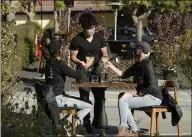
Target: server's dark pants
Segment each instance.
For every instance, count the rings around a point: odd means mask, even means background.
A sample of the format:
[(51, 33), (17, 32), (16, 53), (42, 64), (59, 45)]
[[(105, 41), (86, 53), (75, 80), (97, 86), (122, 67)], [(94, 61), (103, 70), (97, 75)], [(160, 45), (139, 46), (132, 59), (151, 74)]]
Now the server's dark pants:
[[(105, 117), (106, 120), (107, 118), (106, 113), (104, 108), (105, 106), (105, 92), (106, 88), (79, 88), (80, 98), (80, 99), (84, 101), (89, 102), (90, 91), (92, 91), (92, 92), (94, 96), (94, 117), (93, 122), (95, 127), (101, 127), (99, 126), (97, 125), (101, 125), (103, 124), (99, 122), (100, 117)], [(95, 71), (90, 73), (85, 72), (84, 68), (80, 67), (77, 68), (77, 70), (84, 74), (84, 77), (79, 81), (84, 82), (85, 82), (89, 81), (89, 77), (94, 74), (100, 75), (99, 74), (99, 66), (98, 64), (95, 68)], [(84, 119), (84, 126), (86, 126), (86, 124), (90, 125), (90, 112)], [(105, 123), (104, 125), (106, 125)]]
[[(98, 116), (100, 116), (100, 111), (102, 106), (104, 105), (103, 102), (105, 102), (105, 91), (106, 89), (104, 88), (79, 88), (80, 95), (80, 99), (87, 102), (89, 101), (90, 89), (91, 89), (92, 92), (94, 96), (94, 118), (93, 120), (96, 127), (97, 127), (99, 123), (98, 124), (99, 119)], [(84, 125), (89, 124), (90, 124), (90, 112), (84, 119)]]

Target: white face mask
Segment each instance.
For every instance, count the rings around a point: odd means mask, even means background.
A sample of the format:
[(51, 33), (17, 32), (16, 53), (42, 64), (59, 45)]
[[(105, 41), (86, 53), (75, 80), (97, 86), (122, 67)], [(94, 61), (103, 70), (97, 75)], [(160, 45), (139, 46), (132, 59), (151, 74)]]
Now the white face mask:
[(95, 28), (91, 28), (93, 29), (88, 29), (85, 31), (88, 36), (93, 36), (95, 32)]

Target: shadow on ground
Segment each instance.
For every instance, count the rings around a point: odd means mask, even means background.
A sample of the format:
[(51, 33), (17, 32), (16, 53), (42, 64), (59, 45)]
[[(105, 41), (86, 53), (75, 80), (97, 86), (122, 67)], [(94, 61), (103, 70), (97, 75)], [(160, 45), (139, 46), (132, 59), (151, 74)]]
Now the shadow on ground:
[(37, 72), (37, 68), (23, 68), (22, 70), (30, 72)]
[(32, 79), (28, 78), (20, 78), (20, 81), (22, 81), (24, 85), (29, 86), (34, 86), (35, 82), (40, 81), (40, 82), (44, 82), (43, 78), (41, 81), (41, 79), (37, 79), (33, 78)]

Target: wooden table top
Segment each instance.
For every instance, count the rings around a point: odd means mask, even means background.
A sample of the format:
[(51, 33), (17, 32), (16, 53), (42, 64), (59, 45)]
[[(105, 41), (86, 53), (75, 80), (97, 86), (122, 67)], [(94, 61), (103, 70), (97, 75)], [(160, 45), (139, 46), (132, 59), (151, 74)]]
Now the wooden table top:
[(77, 82), (73, 82), (72, 85), (73, 88), (86, 87), (99, 87), (104, 88), (119, 87), (123, 87), (134, 88), (138, 85), (136, 83), (126, 82), (101, 82), (97, 83), (87, 82), (77, 83), (79, 82), (75, 83)]

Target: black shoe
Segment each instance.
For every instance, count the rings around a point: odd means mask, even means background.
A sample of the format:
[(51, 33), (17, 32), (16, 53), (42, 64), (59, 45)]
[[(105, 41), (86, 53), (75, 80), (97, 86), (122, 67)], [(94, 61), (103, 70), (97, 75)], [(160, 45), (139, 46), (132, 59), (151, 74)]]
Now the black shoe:
[(95, 119), (93, 119), (93, 121), (91, 125), (93, 126), (91, 127), (98, 128), (98, 125)]
[(84, 122), (84, 126), (85, 128), (87, 133), (93, 133), (93, 130), (91, 125), (89, 124), (91, 123), (87, 123), (85, 124)]

